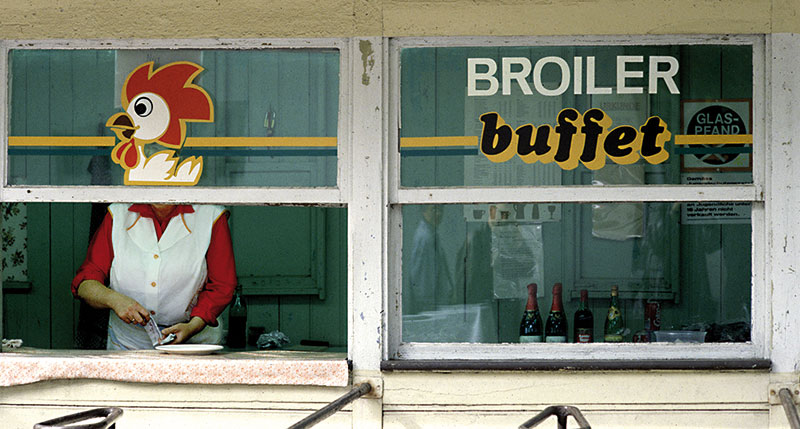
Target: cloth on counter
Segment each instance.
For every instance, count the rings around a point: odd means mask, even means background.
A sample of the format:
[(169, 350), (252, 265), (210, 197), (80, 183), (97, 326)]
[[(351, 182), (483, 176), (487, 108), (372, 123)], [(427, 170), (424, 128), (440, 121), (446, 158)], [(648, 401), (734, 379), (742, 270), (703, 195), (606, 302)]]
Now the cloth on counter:
[(274, 349), (279, 348), (290, 343), (290, 339), (283, 333), (279, 331), (275, 330), (261, 335), (260, 335), (257, 341), (257, 347), (260, 349)]
[(21, 339), (4, 339), (6, 338), (2, 339), (2, 347), (13, 348), (18, 348), (22, 346), (23, 342)]

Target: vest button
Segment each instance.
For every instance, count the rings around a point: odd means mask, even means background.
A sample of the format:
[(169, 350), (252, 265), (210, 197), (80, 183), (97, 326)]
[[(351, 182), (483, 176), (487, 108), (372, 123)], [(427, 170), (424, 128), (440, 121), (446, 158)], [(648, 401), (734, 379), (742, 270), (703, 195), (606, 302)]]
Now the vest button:
[(153, 255), (154, 259), (158, 259), (159, 257), (159, 255), (157, 254), (155, 254)]
[(156, 287), (157, 283), (156, 285), (156, 282), (151, 282), (151, 286), (154, 287)]

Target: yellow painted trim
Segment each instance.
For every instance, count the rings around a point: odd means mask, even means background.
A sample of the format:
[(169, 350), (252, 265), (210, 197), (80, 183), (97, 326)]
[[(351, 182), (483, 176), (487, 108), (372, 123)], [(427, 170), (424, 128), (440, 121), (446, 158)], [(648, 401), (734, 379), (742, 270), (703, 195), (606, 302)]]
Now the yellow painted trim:
[(439, 147), (466, 146), (477, 146), (479, 141), (479, 136), (438, 136), (436, 137), (406, 137), (400, 139), (400, 148)]
[(126, 231), (128, 231), (130, 230), (137, 224), (141, 217), (141, 215), (137, 215), (137, 217), (133, 223), (132, 225), (127, 228), (126, 227)]
[(115, 145), (115, 136), (8, 136), (9, 146), (60, 146), (83, 147), (106, 146), (111, 147)]
[(185, 140), (184, 147), (337, 147), (337, 137), (190, 137)]
[(188, 226), (186, 222), (184, 217), (184, 213), (181, 213), (181, 219), (185, 227), (190, 234), (192, 233), (191, 229)]
[[(337, 137), (190, 137), (185, 139), (184, 146), (189, 147), (337, 147)], [(77, 147), (113, 147), (116, 139), (112, 136), (9, 136), (9, 146), (54, 146)]]
[[(189, 147), (337, 147), (337, 137), (188, 137), (184, 146)], [(77, 147), (113, 147), (116, 139), (112, 136), (9, 136), (9, 146), (17, 147), (22, 146), (54, 146)], [(478, 136), (440, 136), (438, 137), (409, 137), (401, 138), (401, 148), (478, 146)], [(730, 144), (752, 144), (753, 138), (751, 134), (741, 135), (675, 135), (675, 145)]]
[(740, 135), (675, 135), (675, 145), (694, 145), (717, 144), (753, 144), (753, 136), (750, 134), (744, 134)]
[[(478, 136), (453, 136), (449, 137), (411, 137), (401, 138), (400, 143), (401, 148), (441, 147), (460, 146), (476, 146), (478, 143)], [(742, 135), (675, 135), (675, 145), (692, 145), (715, 144), (752, 144), (754, 137), (750, 134)]]

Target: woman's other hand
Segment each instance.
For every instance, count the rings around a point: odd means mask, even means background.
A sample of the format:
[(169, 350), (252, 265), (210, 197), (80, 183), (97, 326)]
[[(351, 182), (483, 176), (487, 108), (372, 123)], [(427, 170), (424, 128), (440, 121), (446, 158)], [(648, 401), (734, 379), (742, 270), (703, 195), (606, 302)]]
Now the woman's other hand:
[(206, 325), (202, 318), (195, 316), (189, 322), (176, 324), (162, 330), (162, 335), (165, 337), (170, 334), (175, 334), (176, 338), (171, 344), (176, 344), (184, 342), (202, 330)]

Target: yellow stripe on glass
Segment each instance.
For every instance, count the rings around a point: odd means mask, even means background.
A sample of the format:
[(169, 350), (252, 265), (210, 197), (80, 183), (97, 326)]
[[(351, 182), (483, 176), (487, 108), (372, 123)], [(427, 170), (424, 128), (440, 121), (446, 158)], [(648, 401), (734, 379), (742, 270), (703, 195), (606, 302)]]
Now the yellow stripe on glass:
[[(466, 146), (477, 146), (479, 142), (479, 136), (448, 136), (444, 137), (405, 137), (400, 139), (400, 148), (406, 148), (441, 147)], [(740, 135), (675, 135), (675, 145), (696, 145), (719, 144), (752, 144), (754, 137), (750, 134), (744, 134)]]
[[(188, 137), (185, 142), (184, 147), (337, 147), (337, 137)], [(28, 146), (39, 146), (88, 147), (112, 147), (116, 144), (115, 137), (111, 136), (9, 136), (9, 146), (15, 147)]]
[(753, 144), (753, 136), (750, 134), (744, 134), (740, 135), (675, 135), (675, 145), (702, 145), (725, 144)]
[(438, 137), (405, 137), (400, 139), (400, 148), (442, 147), (469, 146), (478, 146), (478, 136), (440, 136)]

